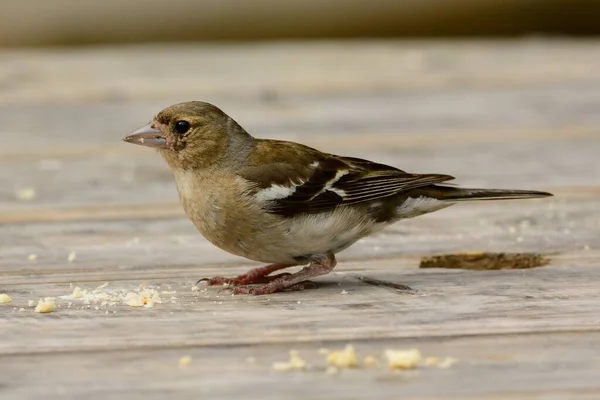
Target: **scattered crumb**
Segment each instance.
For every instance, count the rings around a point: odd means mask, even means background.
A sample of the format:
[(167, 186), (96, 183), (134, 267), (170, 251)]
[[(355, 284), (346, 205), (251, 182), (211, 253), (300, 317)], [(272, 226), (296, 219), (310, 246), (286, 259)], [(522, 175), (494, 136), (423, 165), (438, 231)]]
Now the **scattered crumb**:
[(78, 299), (82, 297), (84, 293), (82, 291), (79, 287), (75, 287), (72, 294), (72, 298), (74, 299)]
[(11, 297), (7, 294), (5, 293), (1, 293), (0, 296), (0, 304), (6, 304), (11, 302), (12, 301)]
[(590, 246), (588, 245), (584, 245), (583, 249), (586, 251), (589, 251), (590, 250)]
[(341, 294), (344, 295), (349, 293), (345, 290), (342, 290)]
[(508, 230), (510, 234), (515, 234), (517, 230), (515, 226), (510, 226)]
[(247, 363), (254, 364), (256, 363), (256, 358), (254, 357), (247, 357), (246, 360)]
[(123, 300), (123, 303), (132, 307), (139, 307), (152, 308), (155, 303), (162, 303), (159, 293), (153, 289), (147, 288), (137, 292), (130, 292), (126, 294)]
[(190, 356), (182, 356), (179, 360), (179, 366), (181, 367), (185, 367), (189, 366), (192, 362), (192, 357)]
[(341, 368), (352, 368), (358, 366), (358, 360), (356, 352), (352, 345), (347, 345), (344, 350), (329, 353), (327, 356), (327, 361), (330, 365)]
[(451, 357), (447, 357), (443, 359), (437, 364), (438, 367), (443, 369), (450, 368), (450, 367), (458, 362), (458, 360)]
[(15, 195), (18, 200), (24, 201), (28, 201), (32, 200), (36, 197), (37, 191), (33, 188), (20, 188), (15, 191)]
[(24, 312), (27, 310), (25, 308), (21, 308), (20, 307), (19, 312)]
[(326, 355), (330, 353), (330, 350), (329, 350), (325, 348), (320, 348), (318, 351), (319, 354), (322, 355)]
[(50, 313), (54, 311), (56, 306), (55, 301), (54, 303), (54, 298), (46, 298), (44, 299), (40, 299), (35, 309), (35, 312), (42, 313)]
[(299, 352), (296, 350), (291, 350), (290, 353), (290, 359), (286, 362), (277, 362), (273, 363), (272, 368), (277, 371), (283, 371), (302, 370), (306, 369), (307, 365), (305, 361), (299, 356)]
[(70, 252), (67, 259), (69, 263), (73, 263), (75, 261), (76, 257), (76, 252)]
[(123, 303), (132, 307), (143, 307), (144, 305), (144, 301), (142, 296), (138, 293), (132, 292), (128, 292), (123, 301)]
[(363, 363), (365, 367), (375, 367), (379, 366), (379, 361), (374, 356), (370, 355), (369, 355), (364, 358)]
[(427, 357), (426, 359), (425, 357), (424, 364), (427, 366), (437, 366), (441, 361), (441, 359), (437, 357)]
[(35, 305), (35, 301), (33, 300), (28, 300), (28, 306), (30, 307), (34, 307)]
[(201, 290), (199, 286), (195, 285), (193, 287), (192, 285), (191, 291), (193, 292), (197, 292)]
[(38, 255), (36, 254), (31, 254), (28, 256), (28, 260), (30, 261), (34, 261), (38, 259)]
[(333, 366), (328, 366), (326, 370), (326, 374), (331, 375), (333, 375), (339, 373), (339, 369), (337, 367)]
[(104, 283), (98, 286), (95, 290), (101, 290), (109, 286), (109, 283), (107, 282)]
[(404, 350), (397, 350), (387, 349), (384, 354), (388, 362), (389, 369), (412, 369), (416, 367), (421, 360), (421, 354), (418, 349)]
[(550, 263), (550, 259), (538, 253), (493, 253), (475, 252), (473, 253), (467, 253), (451, 254), (427, 257), (423, 257), (420, 264), (419, 268), (440, 268), (459, 269), (482, 270), (515, 269), (526, 269), (544, 266)]

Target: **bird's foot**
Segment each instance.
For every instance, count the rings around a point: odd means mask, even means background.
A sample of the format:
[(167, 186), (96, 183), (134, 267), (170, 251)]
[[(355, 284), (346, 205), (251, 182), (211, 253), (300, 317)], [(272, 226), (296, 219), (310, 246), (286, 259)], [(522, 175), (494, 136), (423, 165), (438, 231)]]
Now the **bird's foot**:
[(268, 283), (261, 285), (252, 287), (242, 285), (231, 288), (232, 293), (235, 295), (239, 294), (260, 295), (264, 295), (279, 292), (303, 290), (309, 285), (316, 287), (314, 283), (307, 281), (311, 278), (321, 275), (325, 275), (332, 271), (336, 264), (335, 258), (333, 254), (329, 254), (315, 260), (308, 266), (296, 273), (292, 274), (280, 274), (271, 278), (275, 278)]
[(225, 285), (230, 286), (237, 286), (269, 282), (273, 280), (289, 274), (285, 273), (272, 276), (267, 276), (271, 273), (281, 269), (290, 267), (293, 265), (274, 264), (263, 267), (255, 268), (244, 274), (231, 278), (218, 276), (210, 278), (202, 278), (196, 283), (197, 285), (204, 282), (209, 286)]

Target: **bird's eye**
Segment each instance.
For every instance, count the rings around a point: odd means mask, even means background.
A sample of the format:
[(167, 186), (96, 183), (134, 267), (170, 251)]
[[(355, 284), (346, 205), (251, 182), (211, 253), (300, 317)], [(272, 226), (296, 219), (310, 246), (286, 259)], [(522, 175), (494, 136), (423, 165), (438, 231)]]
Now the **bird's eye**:
[(177, 121), (174, 126), (174, 129), (177, 133), (182, 134), (186, 133), (190, 128), (191, 127), (189, 122), (184, 120), (179, 120), (181, 121)]

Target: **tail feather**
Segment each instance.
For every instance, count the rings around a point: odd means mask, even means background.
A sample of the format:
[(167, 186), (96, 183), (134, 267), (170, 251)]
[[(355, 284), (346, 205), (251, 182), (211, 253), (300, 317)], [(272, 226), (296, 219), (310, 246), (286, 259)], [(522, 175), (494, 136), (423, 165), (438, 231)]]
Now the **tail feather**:
[(453, 202), (485, 200), (498, 200), (525, 199), (540, 198), (554, 196), (550, 193), (541, 191), (523, 190), (488, 189), (451, 187), (445, 186), (432, 185), (418, 189), (423, 191), (422, 195), (444, 201)]

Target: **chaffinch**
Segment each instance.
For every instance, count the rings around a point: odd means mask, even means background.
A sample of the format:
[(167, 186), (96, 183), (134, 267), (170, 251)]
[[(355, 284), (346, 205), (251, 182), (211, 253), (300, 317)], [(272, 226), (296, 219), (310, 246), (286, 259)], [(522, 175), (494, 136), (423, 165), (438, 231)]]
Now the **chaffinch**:
[[(439, 185), (454, 178), (441, 174), (411, 174), (393, 167), (357, 158), (332, 155), (295, 142), (255, 138), (216, 106), (205, 102), (193, 101), (172, 105), (159, 112), (152, 122), (123, 139), (127, 142), (157, 149), (173, 171), (181, 202), (187, 215), (204, 237), (218, 247), (233, 254), (271, 265), (251, 270), (235, 278), (214, 277), (206, 280), (209, 285), (231, 285), (234, 294), (262, 295), (280, 291), (301, 290), (308, 279), (332, 272), (336, 264), (335, 254), (349, 247), (358, 240), (398, 221), (436, 211), (462, 201), (481, 200), (538, 198), (552, 195), (546, 192), (523, 190), (473, 189)], [(298, 265), (307, 265), (298, 272), (270, 275), (279, 270)]]

